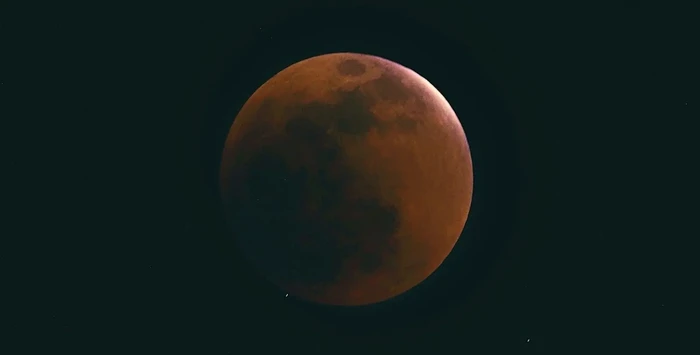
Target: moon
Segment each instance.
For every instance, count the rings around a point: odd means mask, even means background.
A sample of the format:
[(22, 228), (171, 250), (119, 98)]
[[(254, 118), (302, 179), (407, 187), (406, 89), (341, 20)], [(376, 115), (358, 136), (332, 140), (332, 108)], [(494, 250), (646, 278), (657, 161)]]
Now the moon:
[(220, 170), (220, 189), (224, 210), (241, 249), (251, 263), (270, 281), (297, 298), (328, 305), (357, 306), (382, 302), (408, 291), (423, 281), (436, 270), (452, 250), (466, 222), (472, 198), (473, 176), (471, 156), (465, 133), (455, 113), (441, 93), (423, 77), (400, 64), (375, 56), (353, 53), (334, 53), (309, 58), (287, 67), (259, 87), (243, 106), (232, 124), (224, 146)]

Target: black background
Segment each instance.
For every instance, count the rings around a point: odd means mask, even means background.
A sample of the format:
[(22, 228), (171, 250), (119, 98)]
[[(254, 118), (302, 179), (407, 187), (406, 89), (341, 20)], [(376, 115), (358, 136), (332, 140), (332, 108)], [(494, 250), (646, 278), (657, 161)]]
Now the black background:
[[(688, 118), (695, 102), (690, 94), (690, 11), (631, 1), (600, 6), (534, 2), (430, 2), (426, 6), (384, 2), (367, 5), (326, 6), (258, 1), (239, 5), (170, 5), (135, 8), (81, 7), (38, 30), (48, 49), (33, 59), (52, 58), (43, 68), (57, 89), (48, 102), (61, 111), (62, 123), (49, 125), (48, 136), (66, 131), (49, 156), (59, 199), (48, 219), (70, 232), (49, 242), (46, 318), (61, 344), (90, 347), (96, 353), (127, 345), (135, 352), (223, 354), (276, 351), (312, 353), (387, 352), (567, 353), (592, 350), (605, 353), (635, 349), (669, 351), (684, 334), (670, 317), (680, 308), (674, 283), (672, 227), (659, 221), (667, 186), (651, 183), (669, 172), (680, 158), (660, 153), (659, 142), (677, 133), (662, 123)], [(475, 210), (468, 223), (479, 240), (461, 243), (427, 286), (393, 305), (343, 313), (311, 306), (288, 298), (255, 276), (239, 258), (217, 206), (216, 169), (226, 131), (241, 104), (265, 80), (288, 65), (311, 55), (339, 51), (358, 51), (383, 56), (414, 69), (441, 90), (462, 120), (476, 160)], [(677, 138), (674, 148), (687, 148), (686, 141)]]

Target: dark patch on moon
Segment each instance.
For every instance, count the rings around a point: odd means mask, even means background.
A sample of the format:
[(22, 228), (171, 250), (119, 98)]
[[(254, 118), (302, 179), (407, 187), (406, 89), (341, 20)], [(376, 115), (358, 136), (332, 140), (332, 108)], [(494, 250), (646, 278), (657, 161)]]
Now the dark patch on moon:
[(310, 118), (306, 116), (300, 116), (286, 122), (285, 126), (285, 130), (287, 134), (300, 138), (313, 140), (323, 136), (325, 133), (325, 131), (321, 125), (317, 124)]
[(369, 132), (371, 128), (377, 126), (378, 120), (370, 110), (370, 106), (374, 103), (368, 97), (362, 94), (359, 89), (355, 89), (346, 93), (341, 94), (341, 100), (336, 106), (328, 107), (332, 113), (328, 112), (334, 119), (336, 123), (336, 127), (337, 131), (343, 133), (351, 135), (363, 135)]
[(378, 269), (381, 265), (382, 260), (374, 254), (365, 254), (361, 256), (360, 271), (367, 273), (371, 273), (374, 270)]
[(399, 131), (406, 133), (407, 132), (415, 132), (417, 125), (417, 121), (413, 119), (407, 117), (401, 116), (395, 121), (396, 123), (396, 127), (397, 127)]
[[(255, 150), (241, 150), (241, 157), (226, 183), (236, 186), (235, 191), (225, 198), (229, 215), (242, 247), (258, 267), (270, 278), (282, 284), (310, 286), (322, 286), (344, 281), (338, 279), (345, 261), (353, 260), (359, 267), (359, 271), (370, 274), (386, 265), (395, 252), (396, 236), (400, 222), (398, 208), (381, 200), (376, 181), (367, 180), (367, 175), (350, 165), (336, 136), (327, 132), (333, 127), (341, 134), (363, 135), (377, 122), (368, 109), (371, 102), (358, 91), (342, 93), (340, 102), (336, 104), (316, 102), (287, 109), (291, 118), (286, 122), (283, 132), (277, 132), (275, 137), (258, 144)], [(364, 186), (359, 196), (354, 186)], [(266, 122), (261, 117), (257, 122)]]
[(416, 96), (414, 92), (403, 84), (398, 77), (392, 75), (384, 74), (381, 76), (367, 84), (372, 86), (381, 100), (385, 100), (397, 103), (400, 102), (404, 102)]
[(354, 59), (346, 59), (341, 62), (337, 65), (337, 69), (340, 74), (347, 76), (354, 76), (352, 77), (363, 75), (366, 71), (366, 66), (358, 60)]

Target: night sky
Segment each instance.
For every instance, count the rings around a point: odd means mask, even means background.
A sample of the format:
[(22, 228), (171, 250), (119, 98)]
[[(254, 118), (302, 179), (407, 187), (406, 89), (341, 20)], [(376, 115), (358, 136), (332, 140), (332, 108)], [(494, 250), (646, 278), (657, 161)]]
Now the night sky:
[[(63, 177), (63, 192), (83, 211), (73, 231), (52, 244), (62, 257), (52, 256), (46, 316), (60, 344), (92, 349), (94, 353), (123, 346), (137, 353), (249, 354), (419, 353), (523, 354), (614, 353), (641, 349), (664, 354), (677, 345), (673, 314), (680, 306), (673, 288), (672, 246), (659, 240), (674, 233), (650, 209), (661, 194), (651, 184), (667, 165), (646, 139), (652, 131), (661, 134), (660, 120), (689, 116), (690, 98), (683, 70), (690, 52), (681, 35), (687, 32), (687, 12), (655, 9), (640, 2), (610, 3), (606, 8), (560, 3), (431, 1), (424, 7), (380, 2), (343, 8), (255, 1), (242, 5), (171, 5), (142, 9), (96, 10), (88, 25), (71, 27), (66, 45), (54, 45), (61, 77), (73, 77), (62, 93), (86, 104), (76, 115), (86, 119), (71, 126), (78, 140), (61, 169), (79, 172), (80, 179)], [(474, 160), (474, 200), (464, 234), (442, 267), (415, 291), (388, 303), (353, 310), (314, 306), (288, 296), (258, 276), (241, 257), (223, 217), (218, 196), (218, 168), (225, 137), (236, 113), (256, 88), (284, 67), (311, 56), (344, 50), (381, 56), (409, 67), (427, 79), (447, 98), (464, 126)]]

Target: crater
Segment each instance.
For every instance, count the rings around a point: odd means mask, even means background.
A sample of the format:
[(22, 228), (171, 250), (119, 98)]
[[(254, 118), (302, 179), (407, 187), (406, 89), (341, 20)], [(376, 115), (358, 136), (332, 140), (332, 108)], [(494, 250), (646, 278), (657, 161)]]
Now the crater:
[(372, 86), (376, 92), (377, 95), (383, 100), (394, 102), (405, 102), (415, 95), (410, 88), (406, 87), (399, 79), (391, 75), (383, 74), (383, 75), (367, 84)]
[(360, 76), (366, 72), (366, 66), (358, 60), (354, 59), (346, 59), (341, 62), (337, 65), (337, 69), (339, 73), (345, 76), (349, 76), (353, 77)]

